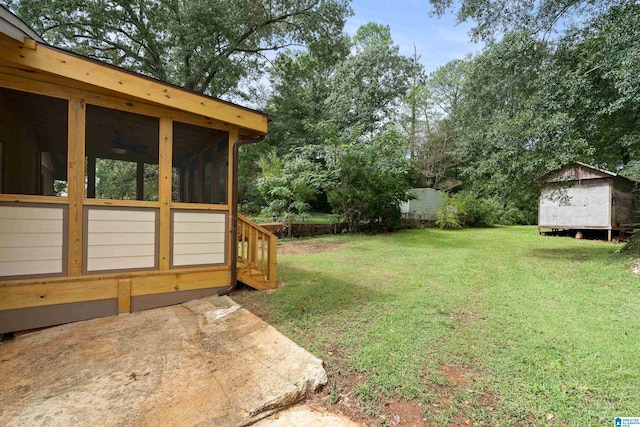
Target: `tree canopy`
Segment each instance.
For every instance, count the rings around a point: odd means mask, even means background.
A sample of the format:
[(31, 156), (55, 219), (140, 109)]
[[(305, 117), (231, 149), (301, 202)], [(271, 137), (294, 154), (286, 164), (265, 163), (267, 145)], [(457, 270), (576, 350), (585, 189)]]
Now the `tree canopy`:
[(348, 0), (235, 0), (231, 2), (227, 0), (134, 0), (4, 0), (6, 4), (45, 38), (56, 45), (196, 91), (216, 96), (236, 91), (241, 78), (263, 73), (267, 53), (293, 46), (312, 46), (318, 44), (330, 44), (341, 35), (345, 19), (351, 12)]

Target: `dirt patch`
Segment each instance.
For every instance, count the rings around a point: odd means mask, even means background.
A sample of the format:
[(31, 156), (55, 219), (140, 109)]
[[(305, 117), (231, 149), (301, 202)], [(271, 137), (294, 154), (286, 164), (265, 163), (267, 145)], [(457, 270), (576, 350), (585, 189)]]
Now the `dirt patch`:
[(424, 419), (424, 409), (422, 404), (412, 401), (408, 401), (402, 398), (396, 397), (387, 404), (385, 408), (384, 415), (391, 425), (404, 426), (424, 426), (426, 422)]
[(310, 254), (316, 253), (320, 253), (335, 250), (339, 248), (345, 244), (341, 243), (331, 243), (309, 242), (305, 242), (301, 243), (287, 243), (278, 245), (277, 249), (278, 255)]
[(466, 368), (462, 368), (454, 366), (442, 366), (441, 370), (445, 377), (448, 383), (459, 386), (465, 385), (470, 381), (468, 376), (470, 371)]
[(633, 273), (638, 274), (640, 273), (640, 261), (636, 261), (632, 263), (630, 269)]
[[(493, 420), (490, 414), (494, 412), (499, 404), (499, 398), (484, 387), (484, 379), (486, 375), (465, 364), (457, 364), (455, 365), (441, 365), (439, 370), (445, 379), (444, 383), (436, 382), (430, 382), (426, 384), (433, 398), (425, 412), (428, 420), (448, 419), (448, 425), (494, 425)], [(483, 415), (481, 419), (475, 419), (480, 411), (489, 415)], [(445, 414), (450, 414), (448, 418)]]

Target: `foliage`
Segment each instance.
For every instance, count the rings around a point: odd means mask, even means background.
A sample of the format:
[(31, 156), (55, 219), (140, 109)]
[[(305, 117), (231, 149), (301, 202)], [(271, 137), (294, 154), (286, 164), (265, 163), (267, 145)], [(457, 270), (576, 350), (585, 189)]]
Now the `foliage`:
[[(126, 200), (135, 200), (137, 187), (137, 163), (111, 159), (96, 159), (96, 198), (103, 199)], [(144, 200), (158, 200), (158, 166), (145, 164), (144, 169), (143, 182)]]
[(474, 41), (483, 40), (493, 41), (501, 35), (514, 31), (521, 32), (547, 37), (563, 28), (579, 22), (585, 22), (602, 10), (617, 6), (621, 2), (610, 0), (568, 1), (564, 0), (536, 0), (504, 3), (478, 0), (429, 0), (434, 9), (434, 13), (441, 16), (449, 9), (457, 8), (457, 19), (459, 23), (471, 20), (476, 24), (469, 33)]
[(301, 149), (284, 157), (279, 157), (275, 151), (271, 151), (261, 158), (258, 163), (261, 170), (261, 175), (257, 182), (257, 186), (268, 205), (263, 209), (264, 213), (282, 217), (287, 221), (306, 214), (310, 208), (309, 202), (322, 190), (327, 186), (327, 173), (321, 168), (319, 163), (314, 161), (307, 150)]
[(352, 39), (353, 46), (358, 53), (361, 53), (367, 49), (376, 48), (383, 46), (389, 46), (393, 44), (390, 27), (373, 22), (370, 22), (359, 27)]
[(337, 65), (328, 82), (330, 89), (329, 95), (323, 105), (326, 112), (326, 119), (332, 121), (339, 129), (346, 129), (353, 126), (360, 126), (365, 133), (374, 132), (394, 121), (394, 116), (399, 109), (401, 102), (409, 91), (409, 80), (413, 74), (414, 65), (410, 59), (399, 54), (399, 48), (393, 45), (385, 44), (375, 44), (358, 53), (351, 55)]
[(621, 252), (636, 258), (640, 258), (640, 229), (634, 229), (633, 234), (629, 238), (625, 245), (622, 247)]
[(494, 199), (481, 197), (477, 194), (470, 192), (461, 192), (444, 198), (442, 206), (438, 209), (436, 225), (441, 228), (448, 229), (454, 229), (466, 227), (482, 227), (494, 225), (498, 223), (502, 209), (498, 202)]
[[(245, 291), (235, 294), (234, 299), (245, 306), (259, 306), (267, 321), (324, 360), (330, 383), (344, 395), (354, 396), (352, 386), (359, 383), (357, 401), (381, 413), (391, 401), (423, 406), (426, 425), (460, 425), (465, 420), (491, 426), (545, 425), (603, 425), (622, 413), (637, 413), (640, 399), (636, 390), (640, 375), (637, 366), (637, 350), (640, 345), (638, 277), (630, 271), (631, 258), (614, 253), (618, 244), (538, 236), (535, 227), (497, 227), (452, 232), (438, 229), (408, 230), (382, 236), (336, 236), (312, 239), (305, 243), (314, 248), (327, 245), (335, 249), (317, 254), (296, 250), (278, 258), (278, 277), (286, 285), (271, 293)], [(379, 417), (367, 425), (386, 424)], [(353, 399), (340, 408), (357, 404)]]
[(408, 199), (407, 193), (409, 189), (407, 177), (409, 170), (406, 156), (406, 140), (395, 129), (390, 128), (372, 137), (363, 137), (359, 128), (354, 128), (348, 136), (332, 134), (331, 143), (326, 152), (326, 164), (331, 181), (327, 192), (329, 201), (335, 212), (343, 217), (348, 224), (350, 232), (356, 232), (364, 227), (370, 230), (391, 230), (398, 226), (401, 218), (400, 204)]
[(9, 7), (53, 44), (193, 90), (217, 96), (235, 91), (241, 79), (263, 71), (267, 53), (289, 46), (331, 45), (335, 39), (341, 35), (345, 19), (351, 12), (348, 0), (280, 0), (276, 1), (236, 0), (232, 2), (221, 0), (204, 1), (148, 0), (125, 1), (115, 0), (92, 0), (80, 2), (75, 0), (5, 0)]
[[(399, 203), (406, 198), (407, 176), (406, 142), (397, 131), (390, 126), (409, 87), (407, 83), (415, 67), (409, 59), (399, 54), (399, 48), (392, 44), (389, 28), (371, 22), (361, 28), (354, 40), (354, 50), (349, 54), (350, 40), (342, 39), (331, 52), (311, 49), (307, 52), (285, 52), (277, 57), (271, 70), (273, 92), (268, 102), (268, 107), (276, 116), (266, 142), (273, 152), (262, 159), (278, 157), (283, 164), (278, 166), (278, 172), (269, 177), (264, 175), (270, 169), (263, 167), (263, 175), (256, 180), (270, 211), (298, 214), (299, 208), (291, 206), (294, 200), (300, 201), (301, 212), (308, 210), (312, 197), (296, 196), (294, 177), (307, 183), (313, 182), (314, 196), (325, 194), (334, 212), (347, 218), (352, 232), (357, 231), (363, 223), (371, 229), (388, 229), (395, 226), (400, 217)], [(251, 155), (259, 156), (259, 147)]]

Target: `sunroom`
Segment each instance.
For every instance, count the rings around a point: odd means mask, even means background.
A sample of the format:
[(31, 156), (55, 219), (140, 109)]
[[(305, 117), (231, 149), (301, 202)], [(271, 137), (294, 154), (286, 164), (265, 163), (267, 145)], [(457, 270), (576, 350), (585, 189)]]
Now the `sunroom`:
[(266, 133), (268, 115), (186, 90), (49, 46), (17, 18), (0, 7), (0, 225), (0, 333), (148, 309), (230, 290), (238, 279), (259, 289), (275, 287), (275, 237), (236, 213), (235, 161), (240, 145), (259, 141)]

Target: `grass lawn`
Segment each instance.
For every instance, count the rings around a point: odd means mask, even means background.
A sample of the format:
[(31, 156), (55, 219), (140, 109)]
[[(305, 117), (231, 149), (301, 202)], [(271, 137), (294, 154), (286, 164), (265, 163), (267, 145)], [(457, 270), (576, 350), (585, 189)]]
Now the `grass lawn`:
[(379, 236), (334, 236), (283, 243), (278, 261), (280, 288), (272, 292), (242, 291), (232, 296), (324, 360), (331, 381), (326, 390), (326, 401), (373, 424), (395, 425), (399, 418), (402, 425), (417, 413), (429, 425), (612, 425), (615, 416), (640, 416), (640, 277), (630, 271), (631, 258), (615, 253), (619, 245), (566, 238), (538, 236), (534, 227), (501, 227), (497, 228), (448, 231), (434, 229), (410, 230)]

